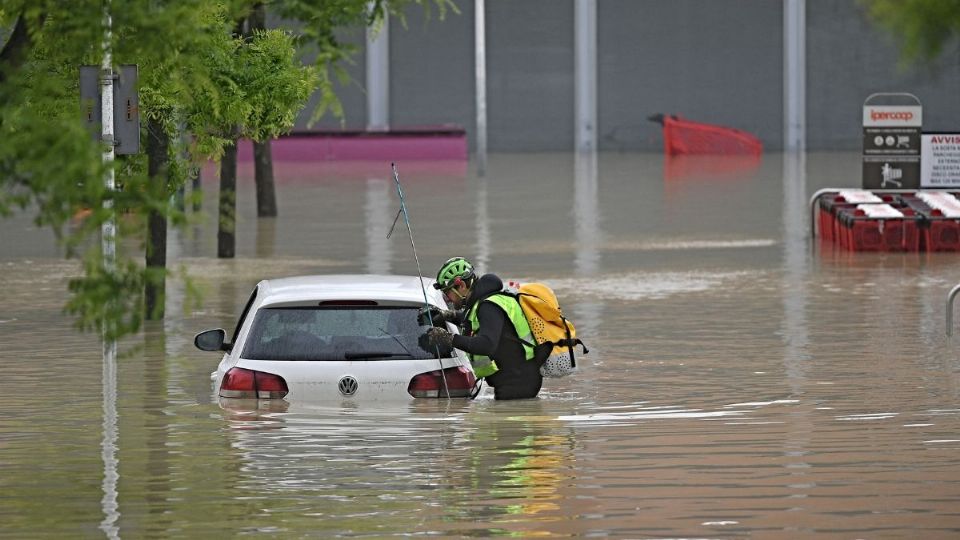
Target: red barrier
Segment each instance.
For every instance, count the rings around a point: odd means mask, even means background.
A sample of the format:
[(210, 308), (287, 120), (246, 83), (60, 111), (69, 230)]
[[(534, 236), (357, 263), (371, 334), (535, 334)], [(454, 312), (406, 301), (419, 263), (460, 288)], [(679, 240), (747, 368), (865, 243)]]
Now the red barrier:
[(909, 208), (900, 209), (903, 217), (886, 219), (867, 216), (863, 210), (855, 208), (845, 208), (839, 210), (837, 214), (839, 243), (845, 249), (857, 252), (920, 252), (920, 240), (919, 217)]
[(915, 194), (907, 194), (900, 197), (904, 204), (923, 217), (921, 232), (921, 250), (933, 252), (947, 251), (952, 252), (960, 252), (960, 219), (953, 217), (947, 217), (941, 210), (934, 208)]
[(759, 155), (763, 149), (761, 141), (754, 135), (734, 128), (691, 121), (675, 115), (667, 115), (657, 114), (648, 118), (652, 121), (658, 122), (663, 126), (664, 146), (666, 155), (701, 155), (705, 154), (724, 155)]

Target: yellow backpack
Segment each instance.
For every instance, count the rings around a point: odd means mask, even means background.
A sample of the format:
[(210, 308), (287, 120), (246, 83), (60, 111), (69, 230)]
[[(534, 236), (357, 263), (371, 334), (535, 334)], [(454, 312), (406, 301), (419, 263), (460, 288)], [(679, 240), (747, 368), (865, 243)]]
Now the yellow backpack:
[(536, 341), (535, 348), (536, 358), (546, 356), (540, 369), (542, 375), (546, 377), (563, 377), (576, 371), (576, 360), (573, 347), (579, 344), (586, 355), (589, 351), (581, 340), (577, 338), (574, 325), (564, 317), (555, 294), (552, 289), (541, 283), (533, 283), (518, 285), (512, 283), (508, 293), (516, 296)]

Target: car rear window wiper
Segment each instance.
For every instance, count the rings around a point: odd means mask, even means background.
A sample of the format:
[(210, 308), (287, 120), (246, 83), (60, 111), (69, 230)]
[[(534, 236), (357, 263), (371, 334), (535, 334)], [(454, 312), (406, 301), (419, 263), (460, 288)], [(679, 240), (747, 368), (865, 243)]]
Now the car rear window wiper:
[(408, 353), (389, 352), (371, 351), (369, 352), (346, 352), (344, 355), (345, 359), (349, 360), (358, 359), (363, 359), (387, 357), (406, 357), (413, 358), (413, 355)]

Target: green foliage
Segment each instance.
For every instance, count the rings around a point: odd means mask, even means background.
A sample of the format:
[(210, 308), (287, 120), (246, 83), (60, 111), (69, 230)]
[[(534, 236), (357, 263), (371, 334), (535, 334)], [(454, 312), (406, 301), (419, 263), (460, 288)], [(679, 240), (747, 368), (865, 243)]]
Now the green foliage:
[[(0, 163), (0, 216), (23, 210), (34, 211), (36, 224), (53, 229), (69, 257), (83, 257), (84, 273), (69, 283), (71, 296), (65, 307), (83, 330), (101, 329), (106, 336), (118, 338), (138, 330), (143, 320), (143, 284), (163, 280), (164, 271), (146, 268), (140, 263), (145, 247), (145, 218), (151, 210), (163, 214), (174, 224), (183, 224), (187, 217), (170, 204), (170, 196), (180, 188), (197, 162), (222, 155), (224, 143), (239, 136), (263, 141), (290, 129), (299, 110), (318, 86), (322, 94), (314, 119), (329, 111), (342, 118), (342, 109), (334, 92), (334, 80), (348, 80), (343, 65), (355, 51), (336, 39), (337, 30), (379, 25), (388, 12), (403, 22), (403, 8), (412, 4), (422, 5), (430, 17), (434, 5), (441, 16), (457, 9), (452, 0), (279, 0), (267, 4), (276, 15), (302, 23), (297, 37), (279, 30), (261, 31), (245, 38), (232, 35), (238, 21), (250, 15), (256, 0), (70, 0), (0, 0)], [(79, 109), (79, 65), (101, 65), (105, 4), (111, 11), (113, 64), (138, 64), (141, 126), (151, 120), (169, 136), (169, 169), (161, 190), (148, 176), (146, 155), (122, 156), (105, 165), (99, 135), (86, 132)], [(105, 264), (100, 251), (100, 228), (107, 222), (117, 223), (116, 262)], [(296, 50), (310, 44), (320, 52), (314, 65), (304, 68), (296, 58)], [(108, 166), (113, 168), (118, 190), (108, 190), (103, 180)], [(27, 29), (26, 39), (13, 40), (18, 23)]]
[(896, 36), (901, 43), (903, 60), (907, 61), (919, 59), (931, 61), (940, 56), (944, 51), (945, 46), (953, 39), (956, 46), (956, 39), (960, 34), (960, 0), (859, 0), (876, 22)]
[(83, 226), (65, 238), (63, 228), (76, 211), (103, 199), (103, 169), (98, 145), (81, 125), (78, 104), (78, 66), (90, 58), (89, 49), (63, 46), (72, 40), (98, 39), (96, 34), (84, 27), (81, 21), (69, 21), (67, 17), (47, 15), (44, 25), (52, 32), (35, 34), (32, 54), (26, 64), (0, 87), (0, 137), (5, 142), (0, 147), (0, 183), (5, 187), (0, 192), (0, 211), (6, 213), (33, 204), (37, 207), (36, 224), (52, 226), (58, 237), (66, 239), (68, 252), (72, 251), (89, 231)]
[(122, 258), (114, 270), (109, 270), (103, 266), (101, 251), (91, 250), (85, 255), (84, 276), (70, 280), (69, 287), (72, 295), (66, 306), (66, 312), (76, 316), (76, 326), (82, 330), (100, 330), (107, 339), (116, 339), (135, 332), (140, 329), (143, 319), (143, 289), (149, 271), (143, 268), (130, 258)]
[(295, 51), (292, 36), (280, 30), (256, 32), (252, 39), (234, 38), (205, 58), (205, 68), (215, 84), (198, 86), (193, 92), (194, 97), (185, 110), (188, 129), (194, 134), (197, 151), (214, 158), (222, 155), (223, 145), (235, 138), (242, 137), (258, 140), (266, 140), (289, 130), (294, 124), (296, 113), (301, 109), (316, 85), (315, 69), (302, 66), (295, 59)]
[[(79, 329), (99, 329), (112, 338), (135, 332), (143, 321), (143, 285), (163, 279), (163, 270), (144, 268), (140, 262), (145, 246), (145, 216), (155, 210), (177, 225), (186, 219), (170, 202), (170, 196), (182, 185), (193, 162), (217, 155), (229, 126), (239, 126), (239, 134), (260, 140), (288, 130), (313, 88), (312, 68), (305, 68), (296, 60), (292, 37), (280, 31), (265, 32), (245, 42), (230, 35), (236, 19), (248, 12), (253, 2), (212, 3), (200, 0), (137, 0), (112, 2), (112, 46), (115, 65), (130, 63), (139, 65), (141, 126), (150, 118), (170, 136), (170, 173), (161, 189), (147, 175), (146, 155), (120, 156), (111, 164), (119, 190), (106, 190), (104, 179), (106, 170), (98, 136), (87, 132), (80, 120), (78, 66), (100, 64), (104, 33), (102, 0), (77, 0), (65, 5), (59, 2), (21, 2), (0, 0), (0, 25), (10, 29), (17, 20), (30, 20), (30, 37), (21, 60), (1, 64), (0, 93), (0, 214), (29, 209), (36, 212), (36, 224), (53, 228), (69, 257), (83, 255), (84, 273), (68, 284), (72, 295), (64, 309), (75, 316)], [(99, 250), (99, 232), (107, 221), (117, 221), (117, 260), (106, 265)], [(193, 131), (193, 137), (182, 136), (183, 128)]]
[(237, 79), (241, 88), (250, 89), (245, 93), (244, 101), (250, 105), (250, 113), (241, 125), (241, 132), (246, 137), (259, 141), (275, 137), (293, 126), (296, 115), (306, 102), (316, 85), (315, 69), (294, 66), (295, 51), (293, 39), (289, 34), (279, 30), (269, 30), (264, 32), (256, 32), (252, 40), (243, 47), (238, 58)]

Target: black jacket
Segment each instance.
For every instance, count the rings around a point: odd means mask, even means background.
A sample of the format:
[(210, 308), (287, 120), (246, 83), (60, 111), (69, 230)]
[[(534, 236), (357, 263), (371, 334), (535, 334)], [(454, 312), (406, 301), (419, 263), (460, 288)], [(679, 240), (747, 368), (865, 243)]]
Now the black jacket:
[(468, 353), (488, 356), (496, 362), (499, 371), (486, 378), (487, 383), (495, 389), (495, 399), (520, 399), (537, 397), (542, 384), (542, 376), (539, 371), (540, 363), (534, 359), (528, 361), (525, 357), (525, 352), (514, 327), (504, 310), (492, 302), (483, 302), (487, 297), (502, 290), (503, 286), (502, 280), (494, 274), (485, 274), (479, 278), (472, 288), (466, 303), (466, 313), (479, 301), (477, 312), (479, 326), (476, 334), (470, 335), (470, 323), (464, 319), (462, 326), (464, 334), (453, 336), (453, 346)]

